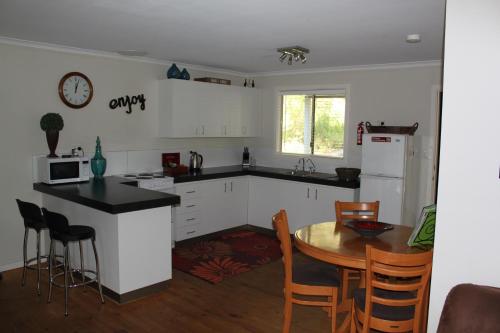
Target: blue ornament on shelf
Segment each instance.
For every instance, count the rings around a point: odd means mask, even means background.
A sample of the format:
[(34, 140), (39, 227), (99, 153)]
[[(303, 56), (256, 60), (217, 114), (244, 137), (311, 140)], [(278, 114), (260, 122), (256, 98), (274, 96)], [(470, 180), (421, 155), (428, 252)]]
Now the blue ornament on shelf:
[(190, 75), (186, 68), (184, 68), (180, 74), (180, 79), (186, 80), (190, 80)]
[(96, 142), (96, 148), (94, 157), (91, 160), (91, 168), (93, 175), (94, 173), (94, 178), (98, 178), (96, 179), (102, 178), (106, 170), (106, 160), (102, 155), (100, 140), (99, 136), (98, 135)]
[(171, 79), (172, 78), (176, 78), (176, 79), (180, 78), (180, 75), (181, 73), (179, 69), (176, 65), (174, 62), (168, 70), (167, 73), (167, 78)]

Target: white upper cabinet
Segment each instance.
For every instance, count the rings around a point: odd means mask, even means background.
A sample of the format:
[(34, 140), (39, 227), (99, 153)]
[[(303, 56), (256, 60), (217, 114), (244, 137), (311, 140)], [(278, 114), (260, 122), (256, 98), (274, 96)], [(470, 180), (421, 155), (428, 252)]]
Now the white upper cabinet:
[(260, 122), (262, 109), (261, 94), (260, 89), (229, 86), (192, 81), (171, 79), (159, 81), (159, 112), (158, 137), (247, 137), (260, 135)]

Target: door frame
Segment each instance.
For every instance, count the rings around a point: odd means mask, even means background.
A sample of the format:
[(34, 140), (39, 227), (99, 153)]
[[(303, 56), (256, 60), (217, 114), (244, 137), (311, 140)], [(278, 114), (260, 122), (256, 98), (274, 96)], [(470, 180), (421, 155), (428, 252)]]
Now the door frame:
[(441, 127), (442, 105), (442, 101), (439, 96), (443, 93), (442, 85), (433, 85), (431, 89), (431, 105), (430, 132), (432, 136), (432, 141), (433, 145), (432, 150), (433, 154), (432, 159), (432, 176), (429, 183), (428, 192), (430, 195), (431, 202), (437, 202), (437, 186), (439, 171), (439, 154)]

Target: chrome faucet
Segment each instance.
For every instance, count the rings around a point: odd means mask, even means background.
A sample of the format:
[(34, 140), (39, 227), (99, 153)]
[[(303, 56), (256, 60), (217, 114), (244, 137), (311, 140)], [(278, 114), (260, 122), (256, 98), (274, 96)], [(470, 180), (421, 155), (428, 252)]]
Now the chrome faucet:
[[(308, 162), (312, 165), (309, 168), (309, 173), (312, 173), (316, 171), (316, 167), (313, 161), (309, 158), (305, 161)], [(304, 165), (306, 164), (305, 162)]]
[(305, 172), (305, 165), (306, 163), (305, 158), (300, 158), (298, 162), (299, 167), (302, 161), (302, 172)]

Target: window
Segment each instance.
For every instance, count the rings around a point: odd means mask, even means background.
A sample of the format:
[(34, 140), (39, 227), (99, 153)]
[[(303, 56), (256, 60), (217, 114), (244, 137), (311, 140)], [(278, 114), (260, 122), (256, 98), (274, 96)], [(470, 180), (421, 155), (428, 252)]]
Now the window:
[(344, 158), (345, 119), (346, 113), (346, 94), (344, 90), (323, 93), (282, 93), (281, 120), (281, 137), (280, 152), (285, 153), (311, 155), (339, 158)]

